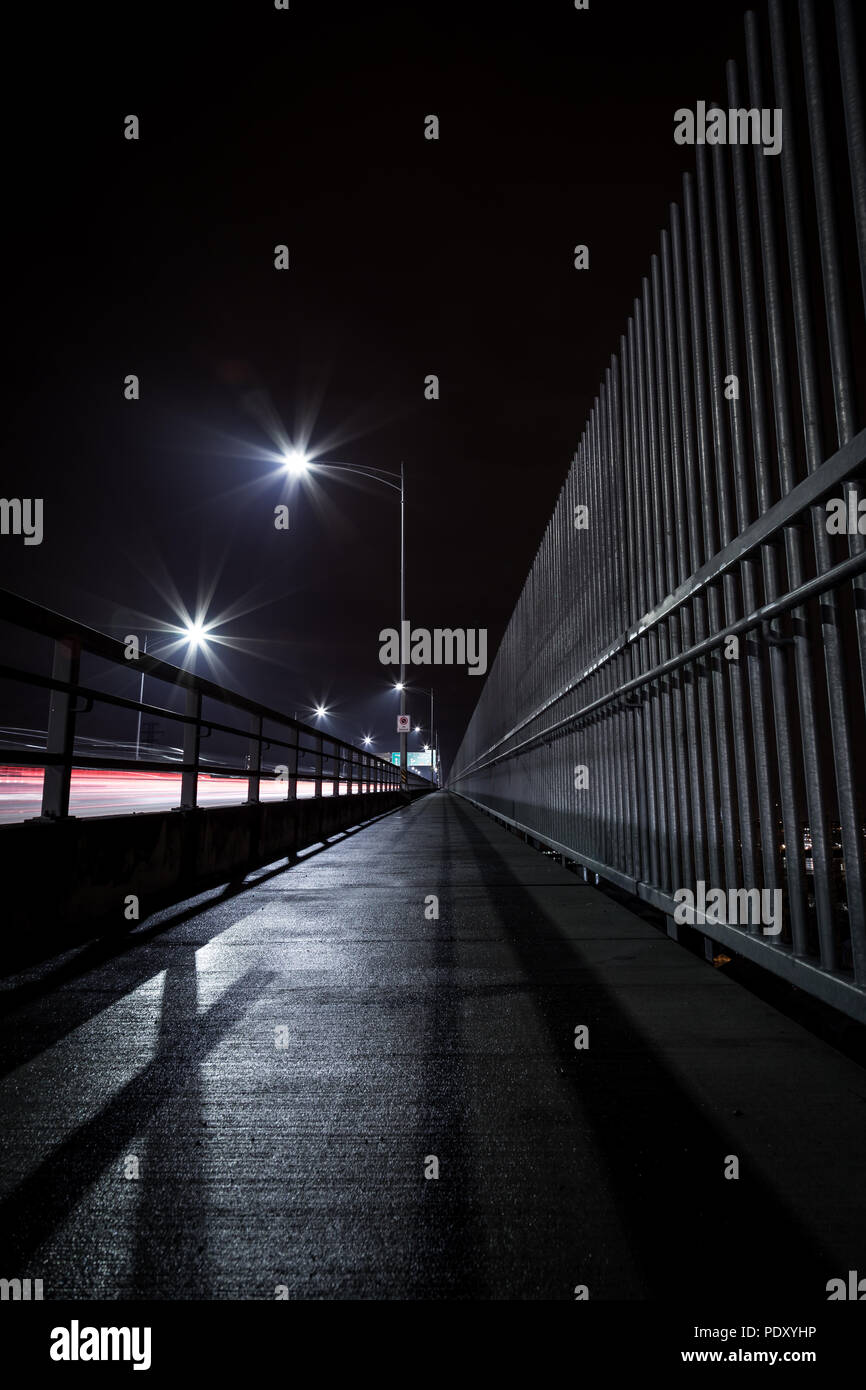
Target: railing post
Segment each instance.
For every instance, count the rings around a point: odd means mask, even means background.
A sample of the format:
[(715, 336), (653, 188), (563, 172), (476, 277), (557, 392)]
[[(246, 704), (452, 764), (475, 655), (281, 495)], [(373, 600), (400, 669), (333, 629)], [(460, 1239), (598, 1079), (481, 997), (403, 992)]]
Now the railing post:
[(287, 801), (297, 799), (297, 777), (299, 757), (299, 732), (296, 727), (294, 731), (296, 740), (295, 747), (288, 751)]
[(257, 804), (260, 799), (261, 760), (262, 734), (262, 717), (258, 715), (250, 715), (249, 765), (247, 804)]
[(321, 798), (323, 794), (322, 790), (324, 749), (324, 736), (321, 734), (316, 735), (318, 748), (314, 755), (314, 785), (315, 789), (314, 794), (317, 798)]
[[(45, 767), (41, 814), (43, 818), (58, 819), (68, 817), (69, 811), (72, 766), (74, 747), (76, 694), (53, 689), (50, 700), (46, 746), (47, 753), (61, 755), (63, 762)], [(74, 686), (78, 684), (80, 669), (80, 646), (76, 638), (64, 638), (55, 640), (53, 653), (52, 678)]]
[(181, 798), (180, 805), (181, 809), (195, 809), (197, 805), (197, 785), (199, 766), (199, 756), (201, 733), (201, 693), (196, 689), (187, 686), (185, 702), (185, 714), (192, 722), (184, 723), (183, 748), (184, 769), (182, 775)]

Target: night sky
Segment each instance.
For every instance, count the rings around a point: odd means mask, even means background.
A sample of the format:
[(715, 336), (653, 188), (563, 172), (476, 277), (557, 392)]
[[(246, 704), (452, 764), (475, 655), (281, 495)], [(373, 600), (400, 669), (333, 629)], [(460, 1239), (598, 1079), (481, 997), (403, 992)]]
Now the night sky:
[[(540, 541), (596, 390), (694, 153), (673, 143), (674, 109), (723, 94), (724, 57), (740, 55), (743, 6), (686, 3), (630, 4), (593, 0), (587, 13), (565, 0), (528, 4), (345, 4), (292, 0), (289, 12), (247, 2), (229, 5), (78, 9), (60, 20), (36, 12), (9, 62), (30, 74), (7, 103), (7, 397), (3, 495), (45, 498), (45, 541), (38, 547), (0, 538), (0, 584), (89, 625), (117, 632), (174, 621), (173, 592), (193, 611), (209, 593), (207, 613), (238, 646), (218, 649), (226, 686), (302, 718), (323, 698), (336, 714), (329, 727), (351, 741), (372, 730), (378, 752), (395, 746), (393, 673), (378, 663), (378, 630), (399, 621), (397, 494), (338, 474), (286, 491), (266, 413), (321, 460), (407, 471), (408, 616), (416, 627), (486, 627), (491, 661)], [(451, 760), (483, 682), (458, 668), (417, 669), (418, 684), (436, 686), (444, 761)], [(290, 531), (274, 531), (273, 508), (289, 501)], [(126, 374), (141, 377), (141, 400), (123, 400)], [(575, 244), (590, 246), (590, 271), (573, 269)], [(290, 270), (273, 269), (276, 244), (289, 245)], [(125, 141), (122, 121), (135, 112), (142, 138)], [(423, 399), (427, 374), (439, 375), (440, 400)], [(424, 118), (439, 116), (440, 140), (424, 139)], [(8, 706), (2, 722), (21, 722), (21, 710)]]

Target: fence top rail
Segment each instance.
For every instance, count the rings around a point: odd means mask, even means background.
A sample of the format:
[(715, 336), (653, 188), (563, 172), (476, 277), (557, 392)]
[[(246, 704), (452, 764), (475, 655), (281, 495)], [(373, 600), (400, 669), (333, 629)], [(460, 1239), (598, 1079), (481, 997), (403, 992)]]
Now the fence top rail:
[[(161, 679), (257, 717), (286, 726), (321, 743), (324, 756), (329, 758), (325, 745), (347, 750), (389, 767), (393, 766), (389, 759), (341, 740), (280, 711), (223, 688), (212, 681), (142, 651), (137, 658), (135, 670)], [(71, 640), (78, 643), (81, 649), (129, 670), (132, 665), (125, 655), (125, 643), (55, 612), (10, 591), (0, 588), (0, 621), (59, 640)], [(60, 689), (74, 689), (66, 683), (32, 673), (37, 683)], [(125, 703), (138, 708), (140, 702), (130, 701)], [(26, 680), (28, 673), (21, 671), (21, 677)], [(184, 722), (184, 715), (175, 716)], [(309, 753), (318, 749), (303, 749)], [(108, 703), (115, 702), (108, 696)]]

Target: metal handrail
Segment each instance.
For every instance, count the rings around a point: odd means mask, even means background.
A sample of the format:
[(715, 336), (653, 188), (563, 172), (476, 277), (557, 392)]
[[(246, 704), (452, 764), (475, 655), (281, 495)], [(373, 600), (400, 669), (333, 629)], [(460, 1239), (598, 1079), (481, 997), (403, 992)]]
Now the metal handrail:
[[(166, 771), (182, 774), (180, 808), (196, 809), (198, 775), (211, 774), (247, 780), (247, 803), (259, 802), (263, 750), (276, 747), (287, 752), (286, 800), (296, 799), (302, 754), (312, 758), (316, 797), (321, 796), (323, 784), (346, 785), (348, 795), (367, 790), (424, 789), (426, 781), (393, 765), (388, 759), (350, 743), (148, 653), (139, 652), (135, 668), (185, 690), (185, 710), (173, 710), (84, 685), (79, 680), (81, 654), (85, 652), (128, 670), (132, 669), (124, 643), (11, 592), (0, 589), (0, 621), (53, 639), (53, 668), (50, 676), (6, 663), (0, 665), (0, 677), (51, 692), (45, 749), (3, 752), (0, 759), (11, 766), (40, 767), (45, 770), (41, 815), (51, 821), (69, 816), (72, 767), (113, 770)], [(75, 753), (76, 718), (97, 703), (178, 722), (183, 728), (183, 753), (179, 760), (133, 759), (122, 756)], [(203, 766), (199, 753), (200, 741), (215, 731), (248, 740), (248, 766), (243, 769), (209, 760)], [(247, 728), (202, 717), (202, 702), (205, 697), (248, 714)], [(265, 721), (279, 725), (294, 737), (262, 732)], [(324, 763), (337, 763), (337, 769), (329, 772)], [(86, 702), (83, 710), (76, 707), (80, 698)]]

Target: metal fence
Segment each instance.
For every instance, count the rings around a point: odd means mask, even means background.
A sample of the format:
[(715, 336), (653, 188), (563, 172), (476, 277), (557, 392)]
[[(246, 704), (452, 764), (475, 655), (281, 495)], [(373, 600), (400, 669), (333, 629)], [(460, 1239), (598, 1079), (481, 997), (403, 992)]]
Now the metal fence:
[[(260, 801), (263, 781), (274, 781), (281, 797), (292, 801), (298, 794), (298, 781), (306, 775), (317, 797), (329, 786), (333, 795), (428, 788), (426, 780), (410, 773), (403, 779), (400, 768), (380, 756), (354, 746), (143, 651), (130, 661), (125, 644), (6, 591), (0, 591), (0, 620), (30, 634), (51, 640), (51, 675), (13, 664), (0, 664), (0, 678), (28, 691), (33, 701), (41, 690), (48, 703), (43, 746), (2, 750), (0, 762), (11, 768), (44, 768), (41, 815), (50, 821), (69, 816), (73, 769), (98, 769), (109, 772), (179, 774), (179, 806), (190, 810), (198, 805), (200, 777), (236, 779), (250, 804)], [(140, 757), (124, 756), (106, 739), (104, 751), (96, 751), (100, 741), (81, 731), (82, 720), (89, 731), (100, 708), (170, 722), (178, 728), (179, 747)], [(81, 680), (81, 660), (89, 654), (137, 681), (142, 673), (162, 681), (167, 699), (180, 700), (181, 708), (152, 704)], [(223, 735), (241, 750), (233, 763), (227, 755), (202, 757), (201, 740)], [(202, 712), (205, 701), (246, 717), (238, 724)]]
[(822, 7), (819, 27), (811, 0), (793, 6), (771, 0), (766, 16), (745, 16), (745, 68), (727, 63), (727, 110), (780, 108), (783, 146), (775, 157), (747, 144), (696, 144), (696, 172), (688, 173), (592, 408), (562, 492), (450, 773), (449, 786), (592, 871), (640, 896), (680, 920), (860, 1019), (866, 1018), (866, 933), (863, 790), (866, 780), (866, 489), (863, 484), (866, 437), (858, 411), (866, 303), (866, 149), (852, 7), (846, 0)]

